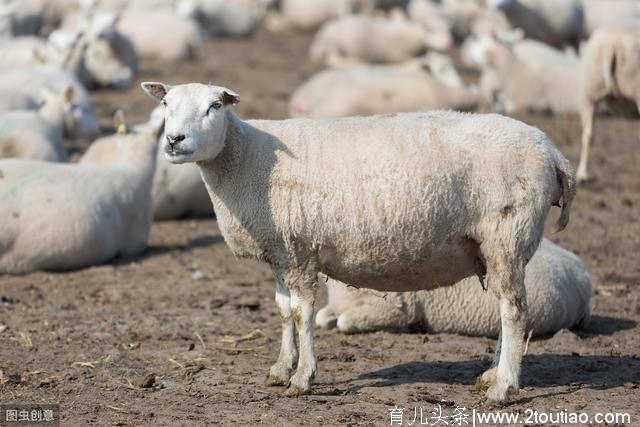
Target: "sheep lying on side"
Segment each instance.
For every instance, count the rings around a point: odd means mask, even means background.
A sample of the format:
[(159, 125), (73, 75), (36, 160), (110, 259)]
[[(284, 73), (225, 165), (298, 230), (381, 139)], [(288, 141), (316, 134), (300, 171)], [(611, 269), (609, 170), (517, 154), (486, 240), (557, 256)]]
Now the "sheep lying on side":
[(19, 159), (0, 160), (0, 215), (5, 219), (0, 226), (0, 273), (17, 274), (40, 270), (64, 270), (80, 268), (105, 262), (118, 254), (133, 255), (145, 249), (151, 224), (151, 182), (155, 166), (158, 132), (123, 137), (116, 160), (112, 164), (92, 165), (61, 164)]
[(27, 158), (38, 160), (61, 162), (67, 160), (67, 152), (63, 145), (63, 136), (71, 138), (93, 136), (95, 132), (100, 130), (94, 116), (86, 114), (82, 107), (74, 103), (74, 91), (72, 87), (68, 87), (63, 93), (57, 94), (47, 90), (43, 91), (41, 107), (37, 110), (13, 110), (0, 113), (0, 158), (14, 157)]
[[(293, 117), (331, 117), (433, 110), (440, 109), (470, 110), (477, 106), (481, 98), (480, 93), (474, 88), (463, 87), (453, 65), (443, 73), (439, 73), (438, 69), (427, 60), (403, 65), (358, 65), (328, 69), (313, 76), (294, 92), (290, 101), (289, 114)], [(341, 93), (338, 98), (334, 93)]]
[[(174, 165), (164, 160), (164, 148), (161, 143), (158, 147), (155, 173), (153, 179), (152, 188), (153, 220), (162, 220), (177, 219), (187, 217), (210, 217), (214, 214), (210, 198), (202, 180), (199, 169), (193, 164)], [(126, 134), (129, 130), (124, 121), (123, 113), (119, 110), (115, 118), (115, 126), (119, 134), (103, 137), (93, 142), (78, 162), (82, 164), (99, 164), (112, 162), (117, 152), (117, 146), (122, 134)], [(163, 122), (162, 111), (155, 109), (152, 113), (149, 123), (133, 126), (133, 131), (142, 132), (156, 128)], [(161, 113), (158, 121), (157, 112)]]
[[(344, 284), (332, 279), (327, 279), (328, 293), (328, 304), (316, 314), (316, 324), (321, 327), (330, 328), (336, 327), (343, 333), (357, 333), (384, 330), (398, 331), (412, 329), (424, 330), (430, 333), (455, 333), (474, 336), (498, 337), (500, 330), (500, 310), (498, 301), (492, 293), (484, 290), (478, 278), (467, 278), (453, 286), (426, 291), (399, 293), (382, 293), (364, 289), (349, 288)], [(590, 278), (584, 265), (577, 256), (544, 239), (526, 268), (525, 285), (527, 293), (528, 315), (526, 330), (532, 330), (534, 335), (542, 335), (556, 332), (560, 329), (585, 326), (590, 317), (589, 303), (592, 289)]]
[(396, 63), (403, 62), (425, 53), (429, 47), (427, 35), (421, 25), (402, 19), (387, 19), (379, 17), (369, 17), (361, 15), (348, 15), (328, 22), (318, 31), (310, 47), (310, 56), (313, 61), (331, 66), (365, 62), (370, 63)]
[(501, 10), (514, 28), (521, 28), (525, 33), (527, 37), (539, 40), (552, 46), (559, 48), (570, 46), (578, 50), (580, 42), (584, 35), (584, 16), (581, 0), (489, 0), (488, 4)]
[(584, 73), (582, 77), (581, 104), (580, 114), (582, 125), (582, 146), (579, 164), (577, 171), (578, 180), (584, 182), (590, 179), (588, 171), (588, 161), (593, 135), (593, 123), (596, 109), (600, 101), (606, 100), (608, 106), (618, 110), (640, 112), (640, 76), (638, 72), (640, 65), (640, 24), (634, 24), (619, 25), (598, 30), (590, 39), (584, 53)]
[(194, 58), (198, 56), (204, 42), (198, 23), (193, 20), (179, 17), (172, 11), (168, 9), (147, 9), (143, 10), (133, 9), (127, 9), (121, 15), (117, 25), (118, 31), (131, 40), (139, 56), (143, 58), (153, 58), (165, 61), (175, 61)]
[(368, 117), (242, 121), (230, 109), (240, 97), (229, 89), (209, 85), (189, 84), (172, 87), (159, 83), (142, 83), (143, 88), (164, 106), (166, 131), (165, 156), (172, 163), (196, 162), (202, 173), (224, 238), (234, 255), (268, 262), (276, 277), (276, 297), (283, 328), (281, 353), (267, 380), (267, 385), (288, 385), (285, 395), (292, 396), (308, 393), (317, 369), (312, 328), (318, 273), (355, 286), (397, 292), (451, 285), (469, 276), (486, 276), (488, 287), (499, 295), (502, 325), (500, 350), (495, 366), (482, 375), (481, 382), (488, 386), (487, 396), (490, 402), (503, 402), (518, 388), (527, 314), (524, 269), (542, 239), (545, 220), (552, 205), (563, 204), (557, 227), (567, 226), (576, 181), (570, 164), (540, 130), (500, 115), (475, 115), (443, 111)]

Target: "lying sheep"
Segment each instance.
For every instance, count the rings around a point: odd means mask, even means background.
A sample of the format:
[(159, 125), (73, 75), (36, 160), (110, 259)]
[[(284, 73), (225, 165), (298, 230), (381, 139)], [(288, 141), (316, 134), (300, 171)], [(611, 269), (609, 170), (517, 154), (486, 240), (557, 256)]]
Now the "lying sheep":
[(267, 12), (267, 0), (181, 0), (178, 5), (178, 10), (180, 15), (195, 19), (209, 36), (216, 36), (246, 37), (254, 34)]
[(447, 16), (445, 16), (442, 6), (431, 2), (430, 0), (411, 0), (407, 9), (408, 15), (411, 20), (420, 24), (425, 30), (427, 39), (431, 44), (434, 49), (443, 50), (450, 48), (453, 44), (453, 21)]
[[(158, 148), (156, 166), (152, 186), (153, 220), (162, 220), (177, 219), (187, 217), (212, 217), (213, 211), (210, 198), (202, 180), (199, 170), (196, 165), (190, 164), (174, 165), (164, 161), (164, 148), (161, 143)], [(123, 114), (120, 110), (116, 113), (115, 124), (118, 134), (100, 138), (91, 144), (79, 161), (80, 164), (102, 164), (112, 162), (116, 155), (118, 142), (123, 138), (119, 135), (128, 133), (129, 129), (124, 120)], [(155, 109), (152, 113), (149, 123), (132, 127), (134, 132), (144, 132), (158, 127), (163, 121), (161, 109)], [(161, 113), (158, 121), (157, 112)]]
[(121, 15), (117, 25), (118, 31), (131, 40), (139, 56), (143, 58), (153, 58), (165, 61), (176, 61), (194, 58), (198, 56), (204, 42), (199, 26), (196, 21), (179, 17), (172, 11), (168, 9), (147, 9), (143, 10), (133, 9), (126, 9)]
[(448, 286), (468, 276), (486, 276), (487, 284), (500, 298), (502, 330), (496, 365), (482, 375), (481, 382), (488, 386), (487, 396), (490, 402), (503, 402), (518, 388), (527, 314), (524, 269), (540, 243), (546, 218), (552, 205), (563, 204), (557, 228), (567, 226), (576, 181), (570, 164), (540, 130), (504, 116), (438, 112), (348, 118), (241, 121), (229, 107), (239, 102), (239, 95), (228, 89), (211, 85), (189, 84), (172, 87), (159, 83), (142, 83), (143, 89), (164, 105), (166, 133), (165, 156), (172, 163), (196, 162), (211, 197), (221, 232), (234, 255), (267, 261), (276, 276), (276, 300), (283, 328), (281, 352), (267, 379), (267, 385), (287, 385), (287, 397), (308, 393), (316, 370), (313, 334), (314, 301), (319, 273), (355, 286), (395, 292), (425, 289), (424, 277), (432, 278), (428, 286)]
[(549, 48), (535, 42), (521, 43), (514, 47), (498, 42), (486, 50), (486, 63), (482, 69), (481, 88), (486, 100), (494, 105), (495, 110), (509, 114), (526, 111), (533, 112), (549, 112), (553, 114), (574, 113), (579, 112), (579, 95), (580, 79), (575, 77), (581, 73), (581, 64), (579, 59), (562, 53), (549, 53)]
[(63, 145), (63, 136), (70, 138), (92, 136), (100, 129), (93, 116), (85, 114), (84, 110), (74, 102), (74, 92), (72, 87), (68, 87), (63, 93), (57, 94), (50, 91), (43, 91), (43, 101), (39, 110), (14, 110), (0, 113), (0, 120), (2, 132), (0, 134), (0, 158), (15, 157), (57, 162), (67, 161), (67, 152)]
[(5, 220), (0, 227), (0, 273), (17, 274), (40, 270), (65, 270), (81, 268), (105, 262), (119, 254), (127, 256), (136, 254), (145, 249), (151, 224), (151, 182), (154, 171), (158, 136), (157, 132), (122, 137), (117, 158), (112, 164), (92, 165), (61, 164), (19, 159), (0, 159), (0, 214)]
[(584, 10), (585, 26), (586, 34), (593, 35), (598, 29), (608, 27), (634, 19), (640, 19), (640, 3), (636, 0), (582, 0)]
[[(293, 117), (332, 117), (433, 110), (441, 108), (460, 110), (471, 110), (477, 106), (481, 98), (480, 92), (473, 88), (464, 88), (454, 68), (446, 70), (443, 75), (438, 73), (438, 68), (426, 63), (413, 63), (401, 65), (359, 65), (327, 69), (313, 76), (299, 87), (292, 95), (289, 106), (289, 114)], [(339, 98), (334, 95), (340, 93)]]
[(588, 171), (588, 161), (593, 135), (593, 124), (595, 112), (600, 101), (606, 100), (607, 105), (617, 110), (640, 112), (640, 77), (638, 73), (640, 65), (640, 24), (634, 23), (600, 29), (591, 37), (584, 53), (584, 72), (582, 79), (580, 116), (582, 124), (582, 146), (579, 164), (577, 171), (578, 180), (584, 182), (590, 179)]
[(505, 15), (513, 27), (522, 29), (528, 38), (536, 39), (558, 48), (562, 48), (566, 46), (571, 46), (577, 51), (584, 34), (584, 17), (582, 4), (580, 0), (489, 0), (489, 5), (500, 9)]
[(281, 14), (282, 26), (289, 27), (296, 29), (307, 30), (315, 29), (329, 20), (334, 19), (352, 12), (354, 7), (352, 0), (316, 0), (312, 1), (304, 0), (281, 0)]
[(403, 62), (425, 53), (429, 47), (427, 35), (422, 27), (418, 24), (401, 19), (389, 19), (359, 15), (348, 15), (326, 23), (318, 32), (314, 38), (310, 48), (310, 57), (315, 62), (331, 66), (365, 62), (370, 63), (396, 63)]
[[(497, 338), (500, 331), (500, 309), (496, 298), (485, 290), (477, 278), (467, 278), (453, 286), (426, 291), (398, 293), (382, 293), (364, 289), (349, 288), (344, 284), (332, 279), (327, 279), (328, 293), (328, 304), (316, 314), (316, 324), (321, 327), (330, 328), (336, 327), (343, 333), (357, 333), (384, 330), (398, 331), (405, 330), (420, 330), (432, 333), (456, 333), (465, 335)], [(555, 245), (548, 240), (544, 240), (526, 268), (525, 285), (527, 294), (528, 314), (526, 330), (538, 336), (553, 333), (561, 329), (586, 326), (590, 317), (589, 303), (591, 296), (592, 286), (586, 267), (576, 255)]]

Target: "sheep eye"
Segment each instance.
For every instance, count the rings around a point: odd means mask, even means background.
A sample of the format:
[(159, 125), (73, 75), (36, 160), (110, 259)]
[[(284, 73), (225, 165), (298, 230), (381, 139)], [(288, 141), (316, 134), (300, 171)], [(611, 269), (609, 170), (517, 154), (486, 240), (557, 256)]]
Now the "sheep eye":
[(214, 101), (210, 106), (208, 111), (209, 113), (212, 109), (219, 110), (222, 106), (222, 102), (218, 101)]
[(167, 106), (167, 103), (165, 99), (162, 99), (161, 101), (161, 105), (165, 107)]

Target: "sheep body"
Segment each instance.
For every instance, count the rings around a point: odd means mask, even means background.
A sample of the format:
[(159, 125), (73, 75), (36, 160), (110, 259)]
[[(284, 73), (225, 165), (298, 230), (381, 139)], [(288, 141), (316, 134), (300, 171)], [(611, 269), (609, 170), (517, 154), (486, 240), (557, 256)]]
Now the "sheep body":
[(121, 144), (121, 153), (114, 165), (83, 165), (61, 164), (19, 159), (0, 160), (0, 215), (7, 219), (0, 227), (0, 273), (18, 274), (39, 270), (64, 270), (80, 268), (104, 262), (118, 254), (131, 255), (138, 253), (145, 248), (151, 223), (151, 203), (150, 188), (155, 162), (157, 135), (132, 136)]
[[(318, 273), (355, 286), (388, 291), (413, 291), (451, 285), (468, 276), (486, 274), (489, 287), (500, 295), (502, 329), (501, 350), (495, 365), (481, 376), (490, 402), (503, 402), (518, 385), (524, 342), (526, 306), (523, 269), (538, 247), (550, 207), (563, 203), (557, 227), (566, 227), (576, 186), (571, 165), (539, 130), (500, 115), (473, 115), (442, 111), (348, 118), (241, 121), (229, 107), (239, 101), (239, 96), (226, 88), (196, 84), (172, 87), (159, 83), (143, 83), (143, 88), (165, 105), (166, 157), (174, 163), (197, 162), (209, 192), (223, 237), (235, 256), (254, 258), (269, 263), (276, 277), (276, 299), (283, 326), (282, 350), (268, 377), (267, 385), (290, 384), (284, 394), (292, 396), (308, 393), (317, 369), (313, 339), (313, 309)], [(425, 285), (424, 276), (433, 279)]]
[[(365, 289), (355, 289), (332, 279), (327, 279), (328, 303), (316, 316), (316, 325), (328, 328), (336, 327), (343, 333), (356, 333), (383, 330), (401, 331), (417, 329), (431, 333), (455, 333), (474, 336), (498, 337), (500, 329), (500, 317), (498, 299), (484, 288), (477, 278), (466, 278), (453, 286), (425, 291), (401, 293), (380, 293)], [(538, 335), (553, 333), (563, 328), (582, 327), (588, 323), (590, 317), (589, 302), (591, 297), (592, 287), (588, 273), (582, 261), (574, 254), (544, 239), (539, 248), (527, 266), (525, 280), (529, 313), (527, 321), (527, 329)]]
[(595, 32), (590, 39), (585, 50), (583, 59), (584, 65), (580, 100), (581, 104), (580, 112), (582, 125), (582, 148), (577, 173), (579, 181), (586, 181), (590, 179), (588, 171), (588, 161), (593, 135), (593, 122), (597, 107), (601, 101), (606, 100), (608, 106), (627, 113), (630, 109), (636, 116), (640, 109), (640, 76), (637, 72), (640, 68), (640, 25), (636, 23), (631, 23), (602, 28)]

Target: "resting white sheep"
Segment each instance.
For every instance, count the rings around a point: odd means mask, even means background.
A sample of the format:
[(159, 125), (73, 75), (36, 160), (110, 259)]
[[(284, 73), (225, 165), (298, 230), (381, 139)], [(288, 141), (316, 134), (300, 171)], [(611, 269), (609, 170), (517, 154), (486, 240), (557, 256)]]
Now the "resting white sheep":
[(98, 165), (61, 164), (19, 159), (0, 159), (0, 215), (5, 219), (0, 226), (0, 273), (18, 274), (39, 270), (64, 270), (80, 268), (105, 262), (117, 255), (133, 255), (145, 249), (151, 222), (151, 182), (154, 170), (158, 132), (122, 137), (117, 158), (112, 164)]
[(73, 138), (78, 137), (90, 137), (100, 130), (94, 115), (87, 115), (85, 110), (74, 102), (74, 90), (70, 87), (59, 94), (46, 90), (42, 93), (42, 104), (39, 110), (13, 110), (0, 113), (0, 158), (17, 157), (59, 162), (67, 160), (67, 152), (63, 145), (63, 137)]
[(559, 51), (551, 52), (552, 48), (535, 41), (522, 42), (513, 46), (497, 41), (486, 50), (486, 63), (482, 68), (481, 87), (486, 100), (492, 103), (497, 111), (510, 114), (523, 111), (560, 113), (577, 113), (579, 109), (580, 78), (576, 76), (581, 75), (581, 63), (579, 59)]
[(304, 0), (281, 0), (280, 13), (278, 20), (283, 22), (278, 24), (278, 27), (282, 26), (307, 30), (316, 28), (325, 22), (338, 17), (352, 12), (354, 7), (353, 0), (316, 0), (312, 1)]
[(585, 29), (588, 35), (593, 35), (598, 29), (613, 26), (620, 23), (634, 19), (640, 19), (640, 3), (636, 0), (582, 0), (584, 11), (585, 25)]
[[(445, 109), (470, 110), (477, 106), (481, 98), (479, 91), (474, 88), (468, 88), (463, 86), (457, 73), (450, 63), (431, 64), (438, 61), (431, 61), (427, 59), (401, 65), (357, 65), (327, 69), (313, 76), (299, 87), (292, 95), (289, 106), (289, 114), (293, 117), (332, 117), (431, 110), (441, 108)], [(445, 70), (439, 70), (438, 65), (442, 66)], [(340, 93), (339, 98), (334, 95)]]
[(123, 11), (118, 22), (117, 29), (132, 42), (139, 56), (143, 58), (153, 58), (165, 61), (175, 61), (194, 58), (198, 56), (204, 42), (204, 38), (196, 21), (179, 17), (170, 9), (128, 9)]
[(310, 48), (310, 56), (313, 61), (331, 66), (362, 62), (375, 63), (394, 63), (403, 62), (425, 53), (429, 47), (427, 35), (421, 25), (402, 19), (389, 19), (378, 17), (371, 17), (360, 15), (349, 15), (330, 21), (323, 25), (314, 38)]
[[(420, 330), (432, 333), (455, 333), (474, 336), (498, 337), (500, 330), (500, 310), (497, 299), (484, 289), (477, 278), (466, 278), (453, 286), (425, 291), (398, 293), (392, 292), (384, 293), (363, 289), (350, 288), (334, 279), (327, 279), (328, 293), (328, 304), (316, 314), (316, 325), (327, 328), (337, 327), (343, 333), (357, 333), (381, 330)], [(563, 249), (547, 240), (543, 240), (539, 248), (526, 267), (525, 286), (527, 294), (528, 314), (526, 330), (532, 330), (534, 335), (542, 335), (552, 333), (564, 328), (581, 327), (588, 323), (590, 316), (589, 304), (592, 288), (588, 273), (583, 263), (575, 254)]]
[[(575, 182), (571, 165), (541, 131), (504, 116), (438, 112), (350, 118), (241, 121), (229, 107), (238, 102), (240, 96), (223, 87), (189, 84), (172, 87), (159, 83), (142, 83), (143, 88), (165, 106), (166, 158), (173, 163), (195, 162), (200, 167), (225, 241), (236, 256), (254, 258), (269, 263), (276, 277), (276, 299), (283, 325), (281, 353), (267, 378), (267, 385), (289, 385), (285, 394), (293, 397), (308, 392), (317, 367), (313, 339), (313, 315), (318, 273), (356, 286), (389, 291), (424, 290), (424, 277), (431, 277), (430, 286), (447, 286), (472, 275), (486, 276), (488, 287), (499, 295), (502, 324), (500, 354), (495, 356), (497, 364), (481, 377), (488, 386), (487, 397), (492, 402), (504, 401), (512, 391), (518, 390), (527, 311), (523, 269), (538, 247), (549, 209), (563, 201), (558, 228), (567, 226)], [(299, 354), (294, 334), (297, 328)]]
[(211, 36), (221, 36), (244, 37), (252, 35), (256, 30), (266, 14), (267, 10), (268, 0), (181, 0), (177, 6), (180, 15), (195, 19), (200, 23), (203, 30)]
[(588, 171), (588, 161), (593, 135), (593, 122), (598, 104), (605, 99), (609, 106), (622, 111), (631, 109), (635, 113), (640, 112), (640, 76), (638, 72), (640, 65), (640, 24), (634, 23), (599, 29), (591, 38), (584, 52), (584, 73), (582, 77), (581, 104), (580, 114), (582, 125), (582, 146), (579, 164), (577, 172), (578, 180), (583, 182), (590, 179)]
[(584, 35), (584, 16), (581, 0), (489, 0), (488, 5), (501, 9), (513, 27), (521, 28), (529, 38), (533, 38), (559, 48), (571, 46), (578, 50), (580, 42)]

